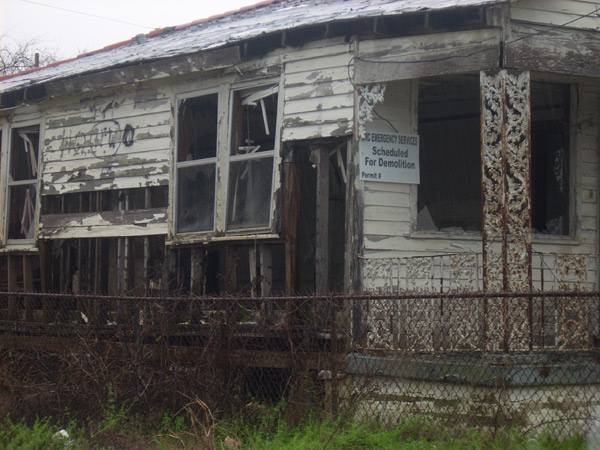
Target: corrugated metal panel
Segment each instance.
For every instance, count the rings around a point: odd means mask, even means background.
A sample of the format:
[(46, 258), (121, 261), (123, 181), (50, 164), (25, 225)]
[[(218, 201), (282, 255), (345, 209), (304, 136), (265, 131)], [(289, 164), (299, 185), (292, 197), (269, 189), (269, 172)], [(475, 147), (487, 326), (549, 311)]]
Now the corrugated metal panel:
[(509, 0), (315, 0), (288, 0), (273, 3), (171, 31), (153, 32), (151, 37), (143, 44), (131, 43), (71, 60), (46, 68), (15, 76), (0, 78), (0, 92), (7, 92), (35, 84), (61, 79), (144, 61), (168, 58), (221, 47), (265, 34), (306, 26), (329, 22), (418, 12), (451, 8), (504, 3)]

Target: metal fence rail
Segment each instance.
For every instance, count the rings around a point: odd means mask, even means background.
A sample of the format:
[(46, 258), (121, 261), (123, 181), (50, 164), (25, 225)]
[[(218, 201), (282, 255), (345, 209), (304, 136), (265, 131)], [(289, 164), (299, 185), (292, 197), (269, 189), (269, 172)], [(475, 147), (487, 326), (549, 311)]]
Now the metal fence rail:
[(90, 408), (105, 401), (110, 387), (120, 401), (132, 402), (145, 410), (176, 409), (198, 394), (215, 412), (253, 415), (255, 402), (287, 400), (289, 414), (299, 418), (308, 406), (320, 405), (329, 413), (392, 424), (412, 416), (426, 416), (452, 426), (494, 428), (512, 425), (535, 430), (550, 426), (562, 433), (586, 432), (600, 402), (600, 361), (597, 349), (600, 326), (600, 292), (568, 292), (470, 293), (380, 295), (247, 298), (135, 297), (9, 292), (0, 293), (0, 385), (6, 411), (14, 414), (68, 407), (70, 411), (88, 414)]

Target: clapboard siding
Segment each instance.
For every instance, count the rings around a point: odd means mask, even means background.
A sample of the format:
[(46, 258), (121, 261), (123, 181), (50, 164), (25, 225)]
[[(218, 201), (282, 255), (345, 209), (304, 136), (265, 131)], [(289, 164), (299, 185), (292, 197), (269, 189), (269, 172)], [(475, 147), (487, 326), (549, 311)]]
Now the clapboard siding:
[(115, 189), (165, 184), (169, 183), (169, 159), (173, 128), (173, 121), (170, 94), (154, 89), (147, 89), (91, 99), (81, 99), (73, 98), (73, 102), (55, 109), (50, 109), (46, 115), (42, 159), (43, 163), (42, 182), (42, 195), (108, 189)]
[(288, 52), (286, 59), (284, 73), (284, 101), (282, 125), (282, 141), (344, 136), (353, 133), (354, 103), (354, 89), (348, 77), (348, 67), (353, 56), (350, 45), (342, 40), (336, 39), (321, 44), (317, 47), (313, 44), (307, 48)]

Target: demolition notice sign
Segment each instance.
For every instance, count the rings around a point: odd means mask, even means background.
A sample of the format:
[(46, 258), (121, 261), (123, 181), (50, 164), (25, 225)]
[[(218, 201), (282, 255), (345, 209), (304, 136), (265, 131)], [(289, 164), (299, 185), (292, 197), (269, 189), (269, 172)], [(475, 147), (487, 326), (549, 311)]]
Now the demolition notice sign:
[(359, 141), (360, 173), (360, 180), (400, 183), (419, 184), (420, 180), (419, 171), (419, 136), (394, 133), (374, 132), (366, 132)]

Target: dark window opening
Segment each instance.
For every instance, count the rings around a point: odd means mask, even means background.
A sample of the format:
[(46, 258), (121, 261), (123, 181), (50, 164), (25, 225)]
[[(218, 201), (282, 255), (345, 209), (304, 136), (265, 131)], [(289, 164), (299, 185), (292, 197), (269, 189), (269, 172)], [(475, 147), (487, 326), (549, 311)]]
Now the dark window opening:
[(24, 128), (19, 128), (12, 130), (10, 147), (11, 151), (8, 186), (8, 239), (34, 239), (35, 233), (37, 190), (37, 182), (39, 174), (39, 126)]
[(540, 82), (531, 82), (531, 136), (532, 216), (532, 226), (535, 233), (558, 235), (566, 235), (570, 233), (569, 195), (570, 185), (569, 129), (570, 125), (570, 85)]
[(248, 229), (269, 227), (271, 215), (272, 183), (277, 115), (278, 85), (273, 87), (233, 92), (232, 121), (227, 210), (227, 229)]
[(419, 230), (462, 231), (479, 231), (481, 227), (481, 167), (480, 144), (480, 108), (479, 77), (466, 76), (439, 77), (421, 80), (419, 86), (419, 103), (420, 167), (421, 181), (418, 187), (418, 212), (417, 225)]
[(177, 232), (211, 231), (214, 227), (216, 174), (218, 94), (210, 94), (204, 96), (182, 100), (179, 109), (179, 118), (177, 156), (177, 182), (176, 225)]

